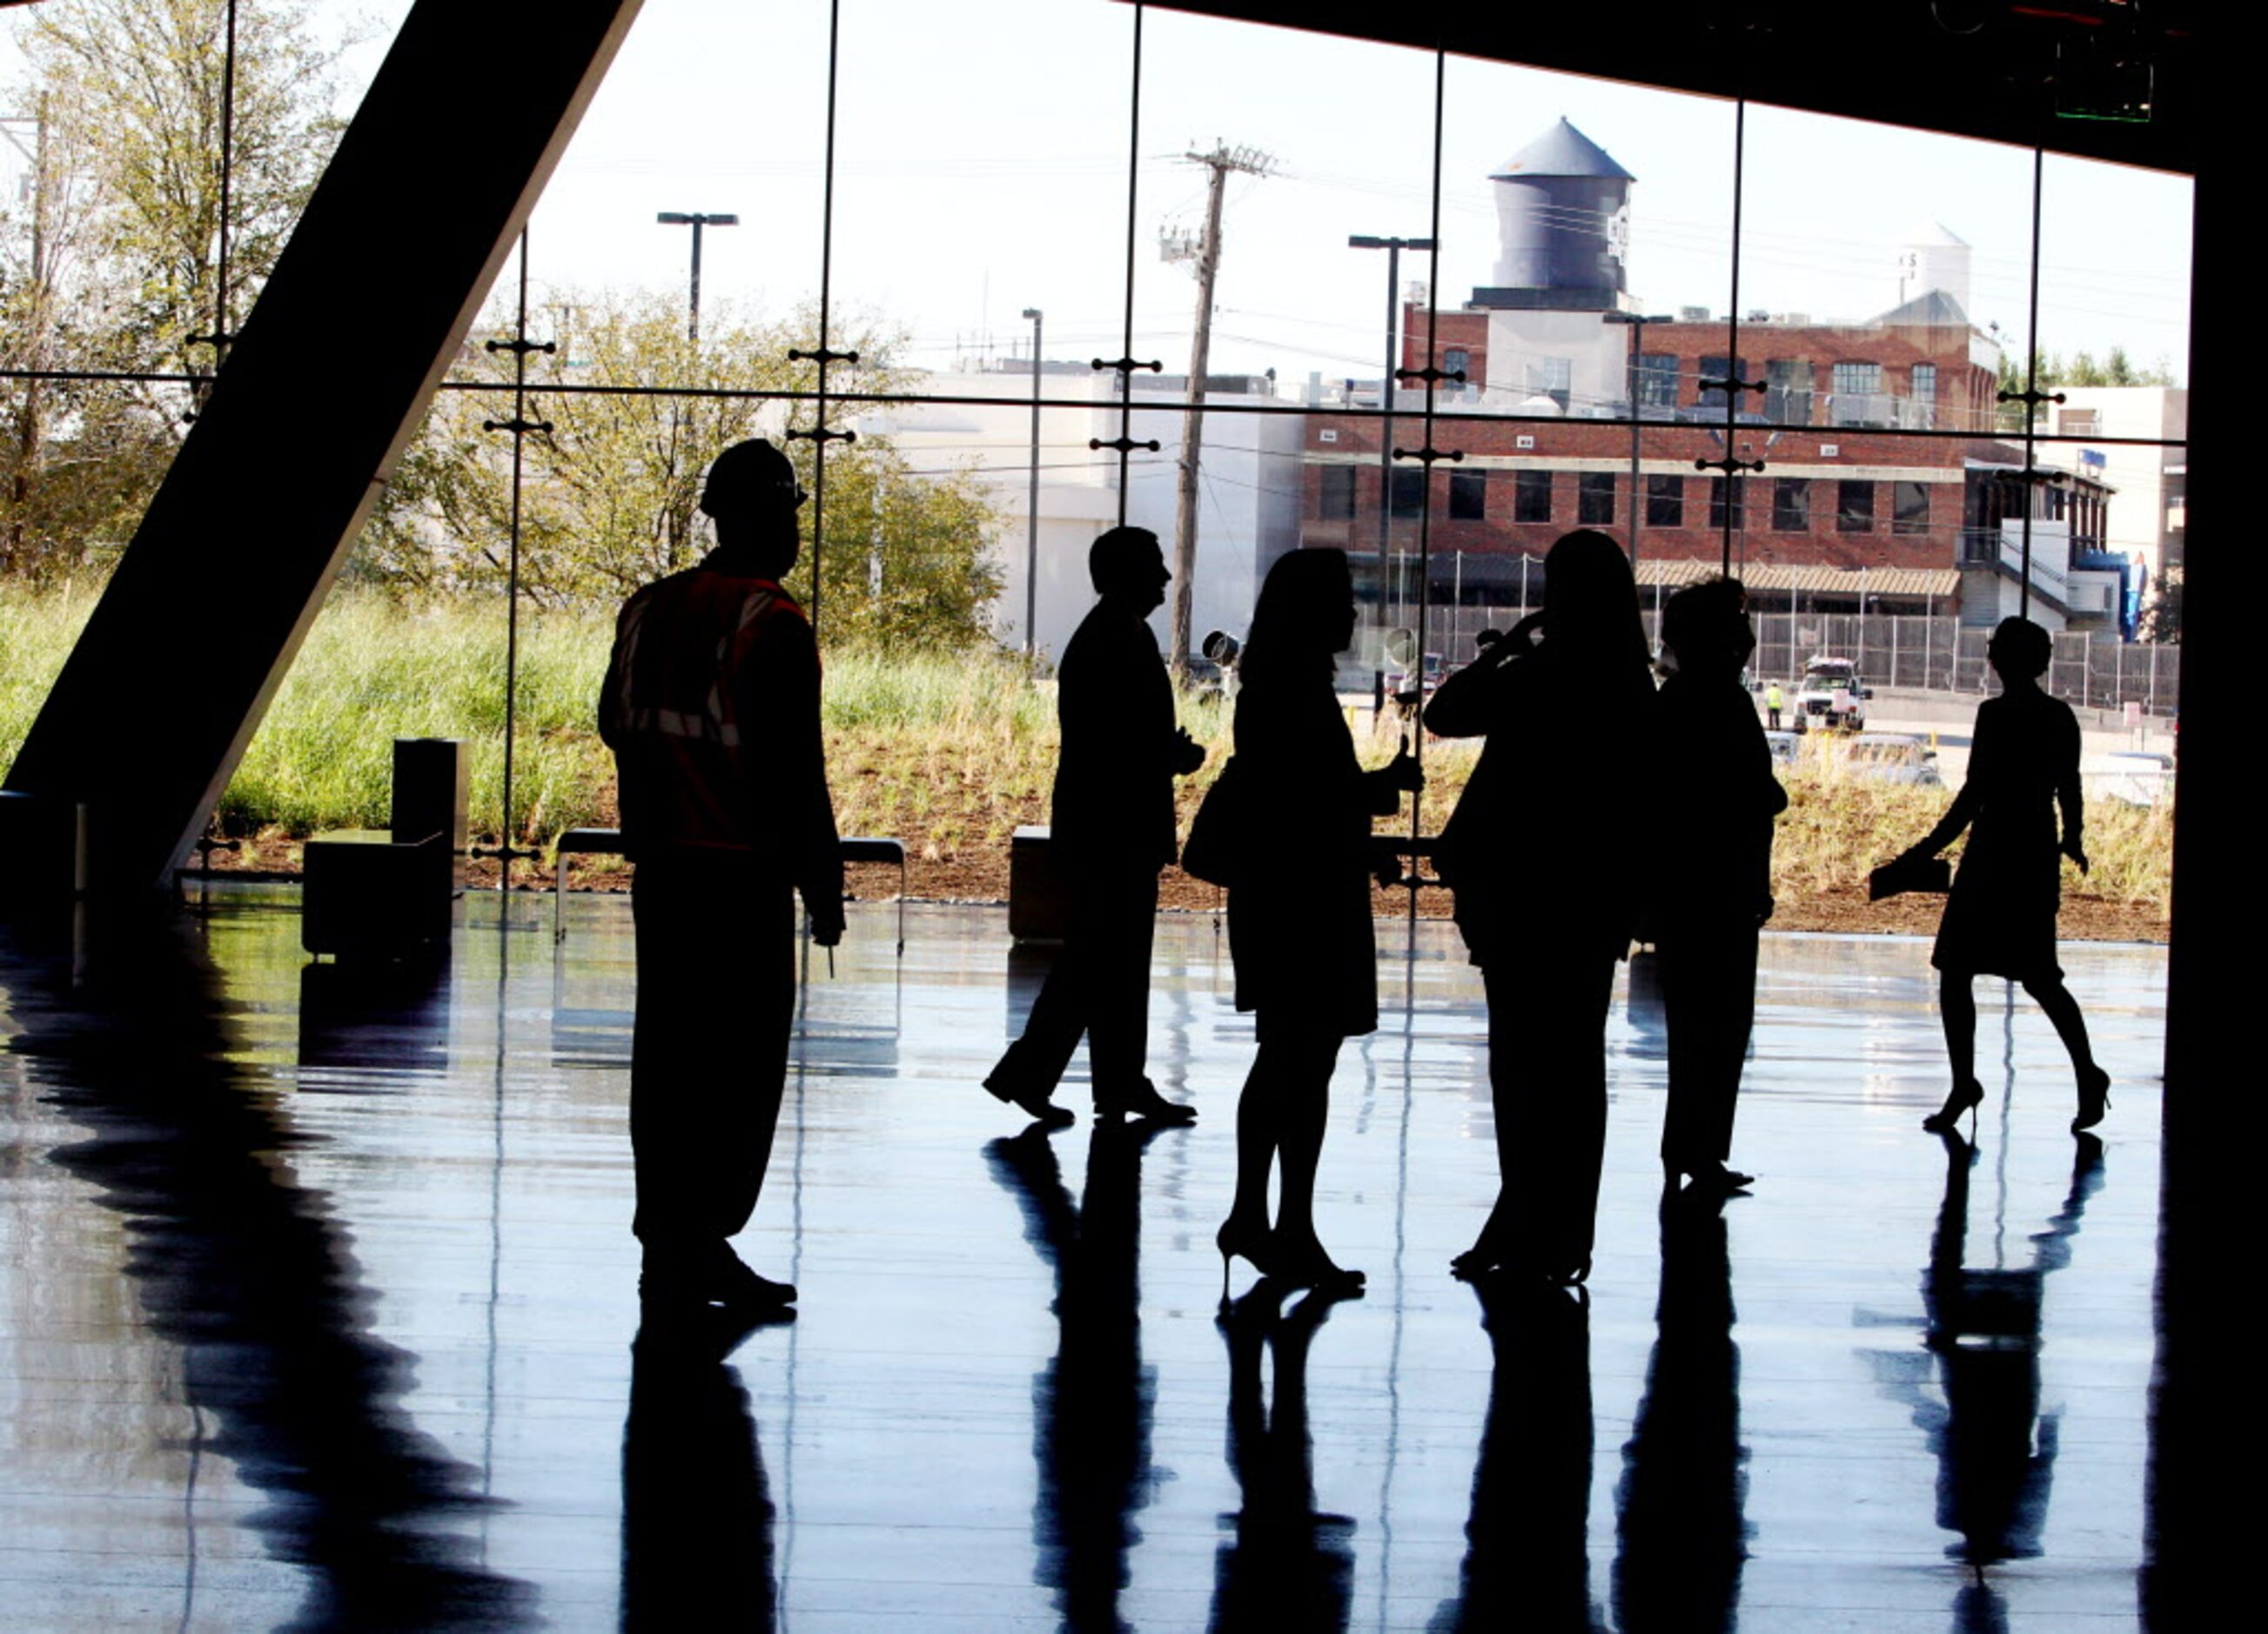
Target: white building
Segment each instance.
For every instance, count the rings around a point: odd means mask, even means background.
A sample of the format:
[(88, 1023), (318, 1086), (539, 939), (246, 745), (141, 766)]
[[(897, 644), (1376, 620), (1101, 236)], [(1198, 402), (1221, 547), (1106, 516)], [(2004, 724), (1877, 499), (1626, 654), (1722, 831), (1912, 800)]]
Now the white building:
[[(1038, 447), (1038, 523), (1035, 548), (1028, 526), (1033, 448), (1031, 365), (1012, 361), (988, 371), (929, 375), (921, 384), (924, 399), (865, 416), (860, 428), (889, 437), (917, 472), (970, 471), (983, 486), (1005, 522), (994, 547), (1005, 585), (994, 608), (993, 630), (1004, 645), (1020, 649), (1026, 643), (1027, 595), (1036, 649), (1057, 656), (1094, 600), (1086, 567), (1088, 545), (1118, 519), (1120, 461), (1115, 449), (1090, 447), (1121, 435), (1115, 376), (1081, 363), (1043, 363)], [(1261, 578), (1271, 563), (1299, 542), (1301, 421), (1258, 379), (1211, 378), (1207, 408), (1264, 408), (1279, 411), (1258, 415), (1207, 412), (1201, 450), (1192, 643), (1218, 628), (1243, 638)], [(1172, 563), (1186, 382), (1174, 375), (1137, 377), (1129, 437), (1160, 443), (1156, 452), (1137, 448), (1127, 463), (1126, 521), (1155, 532)], [(1151, 620), (1164, 641), (1170, 600)]]
[(2186, 438), (2187, 389), (2180, 386), (2059, 387), (2066, 401), (2052, 408), (2054, 435), (2079, 439), (2081, 447), (2101, 454), (2102, 476), (2118, 496), (2109, 510), (2106, 548), (2139, 559), (2154, 583), (2167, 567), (2179, 567), (2185, 528), (2184, 488), (2185, 453), (2182, 448), (2085, 442), (2089, 438), (2181, 440)]

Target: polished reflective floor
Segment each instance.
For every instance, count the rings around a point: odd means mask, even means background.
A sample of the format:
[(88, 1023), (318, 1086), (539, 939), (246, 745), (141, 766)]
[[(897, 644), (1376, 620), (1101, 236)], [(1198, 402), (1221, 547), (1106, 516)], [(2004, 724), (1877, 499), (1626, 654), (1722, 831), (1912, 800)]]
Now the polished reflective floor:
[(1602, 1242), (1588, 1300), (1474, 1291), (1447, 1275), (1494, 1189), (1479, 984), (1445, 925), (1381, 926), (1386, 1028), (1342, 1057), (1318, 1208), (1325, 1241), (1371, 1279), (1359, 1299), (1282, 1296), (1239, 1263), (1226, 1318), (1212, 1238), (1232, 1182), (1233, 1093), (1254, 1046), (1212, 920), (1168, 916), (1157, 942), (1152, 1076), (1204, 1112), (1194, 1129), (1027, 1130), (976, 1086), (1030, 1002), (1044, 959), (1009, 950), (1004, 909), (915, 906), (899, 958), (895, 907), (858, 908), (833, 971), (813, 961), (776, 1164), (743, 1255), (804, 1291), (800, 1318), (746, 1335), (640, 1328), (625, 1131), (632, 946), (625, 899), (578, 898), (556, 943), (547, 900), (472, 898), (446, 968), (373, 983), (301, 954), (294, 897), (272, 889), (71, 953), (0, 938), (0, 1623), (20, 1629), (429, 1627), (2004, 1629), (2132, 1626), (2142, 1548), (2157, 1201), (2162, 950), (2072, 945), (2063, 957), (2117, 1087), (2101, 1140), (2068, 1134), (2072, 1081), (2051, 1028), (2021, 996), (1979, 983), (1986, 1099), (1972, 1147), (1918, 1128), (1944, 1088), (1925, 941), (1771, 937), (1734, 1157), (1760, 1182), (1721, 1208), (1658, 1208), (1663, 1035), (1644, 961), (1616, 1005)]

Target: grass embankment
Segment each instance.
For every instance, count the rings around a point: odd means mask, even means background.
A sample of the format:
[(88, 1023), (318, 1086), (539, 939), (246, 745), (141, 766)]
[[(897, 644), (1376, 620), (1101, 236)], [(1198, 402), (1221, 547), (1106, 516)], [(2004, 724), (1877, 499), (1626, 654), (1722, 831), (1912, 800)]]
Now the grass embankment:
[[(249, 839), (245, 862), (295, 866), (298, 840), (320, 829), (385, 823), (393, 738), (453, 735), (471, 745), (473, 827), (492, 840), (503, 825), (504, 615), (492, 604), (409, 609), (377, 598), (342, 596), (322, 613), (224, 799), (217, 819), (226, 833)], [(996, 899), (1005, 895), (1009, 835), (1019, 823), (1044, 821), (1057, 743), (1053, 698), (1008, 655), (850, 651), (829, 654), (826, 710), (832, 782), (843, 832), (902, 836), (912, 855), (911, 889), (920, 896)], [(1926, 930), (1935, 919), (1932, 898), (1865, 904), (1866, 872), (1927, 830), (1943, 811), (1951, 791), (1886, 785), (1853, 776), (1830, 754), (1810, 754), (1794, 770), (1774, 853), (1781, 928)], [(607, 615), (523, 614), (514, 802), (519, 844), (543, 847), (563, 828), (615, 821), (612, 764), (592, 725), (612, 629)], [(2067, 872), (2066, 935), (2162, 936), (2169, 877), (2170, 813), (2100, 803), (2088, 812), (2089, 880)], [(12, 755), (91, 605), (91, 598), (0, 592), (0, 763)], [(1476, 757), (1470, 744), (1436, 744), (1429, 754), (1425, 828), (1439, 831)], [(1215, 700), (1184, 702), (1183, 724), (1215, 753), (1206, 769), (1180, 788), (1185, 821), (1228, 749), (1228, 715)], [(1167, 902), (1209, 907), (1219, 899), (1211, 888), (1169, 874)], [(1421, 909), (1447, 911), (1441, 893), (1425, 892)], [(1366, 757), (1382, 761), (1392, 744), (1381, 738)]]

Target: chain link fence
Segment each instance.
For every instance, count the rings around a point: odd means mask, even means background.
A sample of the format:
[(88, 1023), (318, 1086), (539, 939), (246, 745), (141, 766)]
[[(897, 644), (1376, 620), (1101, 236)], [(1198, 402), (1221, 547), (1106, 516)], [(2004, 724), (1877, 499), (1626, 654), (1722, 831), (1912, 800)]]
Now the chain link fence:
[[(1797, 681), (1809, 658), (1823, 655), (1852, 659), (1868, 687), (1923, 689), (1978, 696), (1997, 689), (1985, 655), (1990, 627), (1963, 626), (1956, 617), (1765, 611), (1750, 615), (1759, 639), (1750, 672), (1759, 680)], [(2047, 687), (2074, 707), (2114, 710), (2133, 702), (2148, 716), (2171, 716), (2178, 702), (2180, 646), (2121, 642), (2110, 631), (2080, 630), (2058, 635)], [(1427, 610), (1425, 646), (1451, 669), (1471, 659), (1480, 631), (1509, 629), (1526, 610), (1516, 598), (1501, 605), (1434, 606)], [(1656, 635), (1659, 610), (1647, 594), (1642, 607), (1649, 637)], [(1415, 607), (1389, 607), (1389, 617), (1415, 622)], [(1540, 602), (1540, 572), (1532, 589)]]

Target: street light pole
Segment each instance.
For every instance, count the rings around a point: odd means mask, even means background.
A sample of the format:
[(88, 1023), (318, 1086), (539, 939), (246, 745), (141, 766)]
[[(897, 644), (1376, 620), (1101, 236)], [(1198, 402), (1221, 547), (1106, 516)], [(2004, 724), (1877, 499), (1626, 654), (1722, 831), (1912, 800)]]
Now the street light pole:
[(1031, 371), (1033, 400), (1032, 403), (1030, 468), (1027, 508), (1027, 586), (1024, 651), (1028, 659), (1036, 654), (1035, 608), (1041, 427), (1042, 310), (1026, 307), (1020, 314), (1033, 323)]
[[(1380, 452), (1381, 484), (1377, 577), (1379, 615), (1381, 640), (1384, 633), (1392, 498), (1394, 395), (1400, 338), (1398, 256), (1403, 248), (1430, 252), (1435, 247), (1432, 239), (1350, 235), (1349, 247), (1388, 250), (1387, 308), (1384, 371), (1381, 379)], [(1382, 690), (1383, 667), (1377, 672), (1376, 688)], [(1422, 673), (1422, 653), (1418, 659)]]
[(699, 337), (699, 314), (703, 232), (705, 226), (732, 226), (739, 224), (738, 214), (665, 211), (657, 213), (656, 222), (660, 224), (686, 225), (691, 227), (690, 273), (688, 310), (688, 339), (697, 344)]

